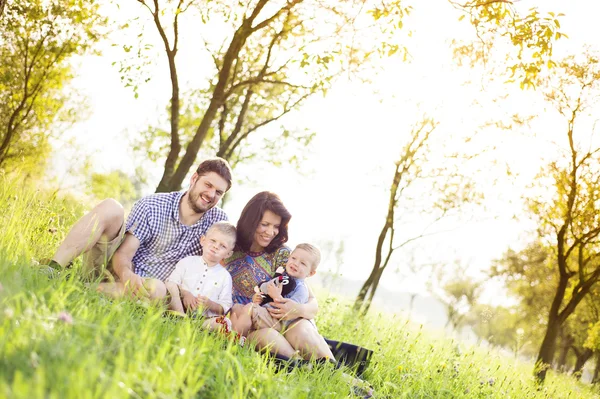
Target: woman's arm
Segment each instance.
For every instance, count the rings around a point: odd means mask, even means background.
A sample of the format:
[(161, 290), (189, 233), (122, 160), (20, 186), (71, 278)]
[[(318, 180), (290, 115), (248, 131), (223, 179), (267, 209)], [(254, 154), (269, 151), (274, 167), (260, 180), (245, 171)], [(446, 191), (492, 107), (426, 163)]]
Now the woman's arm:
[(285, 298), (273, 301), (272, 307), (268, 309), (272, 317), (283, 320), (291, 320), (299, 317), (307, 319), (312, 319), (318, 314), (318, 301), (307, 284), (309, 296), (306, 304), (300, 304), (292, 300)]

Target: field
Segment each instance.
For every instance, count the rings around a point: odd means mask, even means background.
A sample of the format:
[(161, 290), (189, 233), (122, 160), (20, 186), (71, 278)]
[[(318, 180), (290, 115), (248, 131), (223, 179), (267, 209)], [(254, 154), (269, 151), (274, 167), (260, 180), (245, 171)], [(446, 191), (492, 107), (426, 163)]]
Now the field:
[[(218, 335), (202, 331), (195, 320), (174, 320), (164, 317), (161, 308), (124, 300), (109, 301), (95, 292), (93, 284), (85, 284), (75, 273), (50, 280), (33, 266), (33, 260), (49, 256), (75, 219), (83, 212), (83, 207), (70, 198), (56, 199), (51, 193), (20, 188), (14, 181), (0, 181), (0, 310), (0, 397), (19, 398), (332, 398), (352, 396), (341, 371), (327, 366), (295, 370), (289, 373), (277, 372), (273, 363), (247, 346), (242, 348)], [(375, 388), (375, 398), (598, 398), (598, 391), (569, 377), (550, 373), (543, 387), (537, 387), (532, 380), (532, 366), (478, 347), (468, 347), (454, 341), (430, 337), (428, 333), (404, 320), (374, 313), (362, 318), (355, 316), (346, 302), (323, 293), (319, 298), (321, 311), (317, 323), (324, 336), (365, 346), (375, 352), (365, 377)]]

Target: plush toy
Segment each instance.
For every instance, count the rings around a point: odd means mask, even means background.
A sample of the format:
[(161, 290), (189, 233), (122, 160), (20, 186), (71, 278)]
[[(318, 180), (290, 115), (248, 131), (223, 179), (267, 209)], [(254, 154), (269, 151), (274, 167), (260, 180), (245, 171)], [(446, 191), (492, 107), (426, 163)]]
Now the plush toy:
[(295, 278), (291, 277), (284, 273), (284, 268), (282, 267), (277, 268), (275, 273), (273, 279), (261, 283), (253, 289), (258, 293), (262, 293), (263, 299), (261, 305), (274, 301), (267, 293), (267, 287), (269, 283), (274, 282), (275, 285), (279, 287), (280, 285), (282, 288), (281, 296), (285, 297), (295, 289), (296, 285)]

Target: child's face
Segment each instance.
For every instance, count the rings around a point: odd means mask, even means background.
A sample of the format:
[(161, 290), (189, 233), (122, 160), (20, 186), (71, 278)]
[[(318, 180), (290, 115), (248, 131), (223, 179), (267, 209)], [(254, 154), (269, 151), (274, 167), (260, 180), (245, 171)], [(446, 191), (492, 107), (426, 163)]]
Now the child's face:
[(293, 250), (288, 259), (286, 266), (286, 270), (288, 275), (292, 277), (303, 279), (313, 275), (317, 272), (312, 270), (313, 266), (315, 260), (313, 255), (302, 249), (298, 248)]
[(207, 233), (206, 235), (201, 237), (200, 241), (203, 251), (203, 258), (208, 262), (215, 263), (219, 263), (224, 259), (231, 256), (234, 246), (231, 237), (219, 231), (213, 230)]

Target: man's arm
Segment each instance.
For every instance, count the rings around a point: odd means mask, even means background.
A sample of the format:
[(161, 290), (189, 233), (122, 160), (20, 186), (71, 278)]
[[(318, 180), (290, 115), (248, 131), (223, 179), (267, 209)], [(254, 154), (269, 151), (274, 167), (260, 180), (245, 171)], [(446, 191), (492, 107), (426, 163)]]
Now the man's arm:
[(140, 276), (136, 275), (133, 271), (132, 260), (136, 252), (140, 245), (140, 241), (133, 235), (129, 233), (126, 233), (124, 240), (114, 254), (112, 258), (112, 264), (113, 270), (121, 282), (125, 285), (126, 289), (131, 291), (134, 295), (146, 297), (149, 297), (149, 294), (143, 285), (144, 279)]

